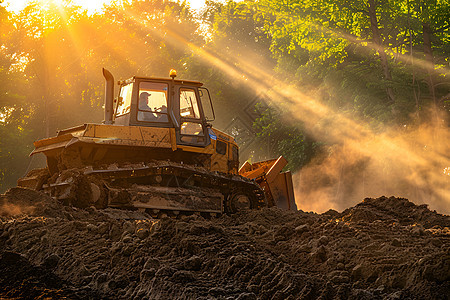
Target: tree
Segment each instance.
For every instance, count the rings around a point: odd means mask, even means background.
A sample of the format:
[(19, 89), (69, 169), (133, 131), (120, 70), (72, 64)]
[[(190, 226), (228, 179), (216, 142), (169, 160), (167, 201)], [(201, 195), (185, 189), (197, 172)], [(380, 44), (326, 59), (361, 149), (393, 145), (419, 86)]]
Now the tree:
[[(427, 74), (427, 83), (430, 95), (436, 107), (442, 107), (443, 105), (442, 101), (438, 101), (436, 93), (436, 85), (435, 81), (439, 80), (435, 73), (436, 64), (441, 65), (448, 65), (449, 54), (450, 50), (448, 47), (450, 40), (450, 5), (448, 1), (435, 0), (437, 1), (415, 1), (411, 4), (413, 9), (413, 16), (421, 25), (422, 29), (421, 36), (422, 34), (423, 52), (426, 64), (425, 67)], [(440, 77), (448, 77), (448, 74), (445, 76)]]
[[(4, 191), (7, 188), (16, 184), (16, 178), (22, 176), (27, 167), (29, 160), (25, 159), (31, 151), (31, 144), (32, 140), (30, 137), (32, 134), (27, 127), (29, 121), (33, 114), (33, 109), (27, 104), (25, 96), (26, 92), (27, 78), (21, 73), (21, 66), (16, 59), (18, 58), (7, 51), (3, 44), (0, 48), (0, 79), (2, 83), (0, 87), (0, 191)], [(12, 30), (12, 24), (10, 21), (10, 13), (6, 11), (4, 7), (0, 5), (0, 40), (4, 41), (6, 36), (6, 32)]]
[[(287, 159), (288, 163), (287, 168), (293, 172), (297, 171), (310, 162), (313, 157), (320, 151), (320, 144), (306, 134), (301, 124), (287, 122), (282, 116), (283, 104), (279, 104), (279, 108), (272, 105), (260, 107), (261, 111), (260, 116), (254, 121), (254, 127), (257, 134), (257, 139), (261, 149), (254, 149), (255, 153), (265, 152), (267, 157), (256, 157), (256, 160), (273, 158), (282, 155)], [(257, 107), (262, 105), (258, 103)]]

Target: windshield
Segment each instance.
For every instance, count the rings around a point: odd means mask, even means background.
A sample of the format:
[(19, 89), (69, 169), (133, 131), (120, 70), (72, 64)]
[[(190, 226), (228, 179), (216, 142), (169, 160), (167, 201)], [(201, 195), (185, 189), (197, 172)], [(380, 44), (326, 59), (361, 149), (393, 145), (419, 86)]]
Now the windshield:
[(167, 99), (168, 85), (164, 83), (145, 82), (141, 82), (139, 86), (139, 94), (138, 115), (137, 117), (138, 121), (161, 122), (168, 122)]
[(129, 85), (122, 86), (120, 90), (118, 106), (117, 105), (116, 115), (119, 116), (130, 112), (131, 101), (132, 93), (132, 84), (127, 84)]

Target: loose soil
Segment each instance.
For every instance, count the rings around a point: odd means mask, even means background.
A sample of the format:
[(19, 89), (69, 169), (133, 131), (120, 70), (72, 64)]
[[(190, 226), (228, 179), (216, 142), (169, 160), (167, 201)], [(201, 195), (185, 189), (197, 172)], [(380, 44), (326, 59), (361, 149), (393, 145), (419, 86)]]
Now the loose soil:
[(13, 188), (0, 197), (0, 298), (13, 299), (251, 299), (448, 299), (450, 292), (450, 217), (428, 209), (426, 205), (416, 205), (406, 199), (391, 197), (368, 199), (340, 213), (331, 210), (323, 214), (284, 211), (276, 208), (265, 209), (208, 219), (195, 215), (174, 219), (154, 219), (144, 212), (109, 209), (98, 210), (93, 207), (82, 209), (63, 205), (42, 193), (22, 188)]

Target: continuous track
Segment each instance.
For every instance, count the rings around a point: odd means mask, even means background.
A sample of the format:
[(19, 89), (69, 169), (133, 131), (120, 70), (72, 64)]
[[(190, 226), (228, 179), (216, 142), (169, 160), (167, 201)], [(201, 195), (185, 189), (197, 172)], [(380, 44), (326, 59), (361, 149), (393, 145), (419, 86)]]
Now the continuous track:
[(257, 209), (267, 206), (264, 192), (260, 186), (253, 181), (238, 175), (232, 175), (210, 172), (204, 168), (168, 161), (151, 161), (151, 162), (116, 164), (89, 166), (82, 168), (64, 170), (50, 177), (40, 174), (31, 174), (19, 181), (19, 185), (31, 187), (38, 190), (42, 190), (67, 204), (79, 207), (95, 206), (99, 208), (110, 207), (144, 210), (156, 216), (163, 214), (176, 215), (182, 214), (197, 213), (214, 215), (224, 213), (231, 213), (246, 209)]

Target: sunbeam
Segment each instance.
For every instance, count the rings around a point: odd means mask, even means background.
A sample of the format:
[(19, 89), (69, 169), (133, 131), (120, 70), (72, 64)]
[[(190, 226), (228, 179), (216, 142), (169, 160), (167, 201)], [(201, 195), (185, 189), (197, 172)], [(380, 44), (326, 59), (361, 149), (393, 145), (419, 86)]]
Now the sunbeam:
[[(361, 158), (367, 158), (371, 161), (365, 169), (372, 174), (365, 176), (374, 181), (371, 186), (388, 185), (392, 187), (378, 190), (371, 188), (361, 197), (374, 196), (380, 196), (372, 193), (391, 193), (401, 196), (411, 196), (413, 201), (430, 203), (432, 207), (446, 212), (450, 211), (449, 177), (442, 171), (450, 165), (450, 143), (450, 136), (446, 128), (425, 127), (413, 132), (398, 132), (394, 130), (383, 133), (373, 132), (368, 124), (362, 123), (339, 113), (322, 104), (317, 100), (297, 88), (276, 79), (276, 75), (271, 70), (265, 70), (247, 58), (243, 59), (236, 55), (232, 55), (234, 62), (213, 53), (188, 41), (183, 37), (174, 32), (168, 32), (166, 39), (181, 47), (188, 47), (199, 57), (220, 70), (235, 80), (246, 80), (246, 85), (257, 93), (263, 91), (270, 95), (271, 101), (275, 107), (284, 102), (285, 114), (286, 118), (292, 118), (303, 122), (307, 130), (318, 139), (338, 142), (345, 151), (335, 159), (342, 159), (342, 164), (350, 164), (357, 159), (351, 155), (358, 152)], [(297, 188), (297, 199), (300, 207), (321, 209), (333, 207), (341, 209), (345, 207), (350, 203), (336, 203), (335, 197), (326, 193), (319, 193), (319, 186), (314, 193), (322, 198), (311, 199), (310, 195), (304, 193)], [(318, 121), (325, 118), (329, 118), (329, 124), (325, 127), (317, 126)], [(325, 161), (326, 165), (320, 167), (329, 169), (333, 166), (329, 161)], [(421, 192), (411, 193), (411, 187), (415, 187)], [(298, 178), (297, 185), (304, 186)], [(356, 203), (361, 198), (349, 200)], [(358, 185), (357, 181), (347, 183)], [(308, 181), (313, 178), (301, 178)], [(427, 150), (421, 149), (427, 145)], [(323, 205), (316, 205), (319, 201)], [(152, 31), (155, 35), (160, 33)], [(315, 168), (318, 173), (322, 171)], [(344, 199), (340, 201), (350, 201)]]

